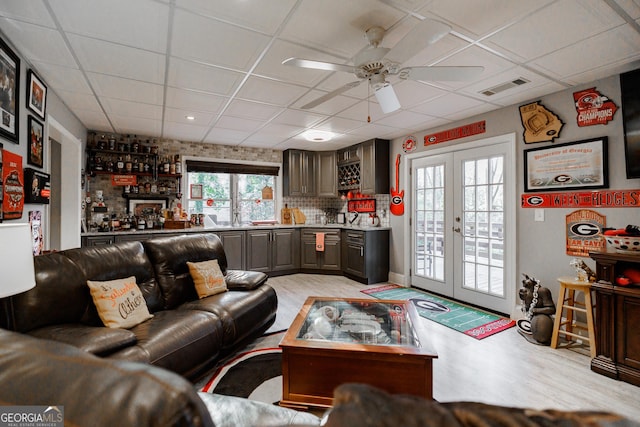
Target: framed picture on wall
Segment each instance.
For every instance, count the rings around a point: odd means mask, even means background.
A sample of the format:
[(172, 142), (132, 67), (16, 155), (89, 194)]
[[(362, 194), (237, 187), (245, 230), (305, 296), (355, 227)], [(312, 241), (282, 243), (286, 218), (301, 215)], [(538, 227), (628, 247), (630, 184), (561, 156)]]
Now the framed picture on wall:
[(525, 192), (558, 191), (585, 189), (608, 188), (608, 141), (607, 136), (595, 139), (585, 140), (539, 148), (524, 151), (524, 170), (525, 174), (524, 181)]
[(28, 70), (27, 89), (27, 105), (30, 110), (37, 114), (40, 119), (45, 120), (47, 90), (47, 86), (42, 81), (32, 70)]
[(27, 163), (42, 168), (43, 166), (43, 130), (44, 132), (43, 124), (33, 117), (29, 115), (28, 120), (28, 131), (29, 139), (28, 137), (29, 146)]
[(16, 54), (11, 50), (2, 38), (0, 38), (0, 135), (17, 144), (19, 143), (18, 138), (19, 112), (19, 91), (20, 61)]

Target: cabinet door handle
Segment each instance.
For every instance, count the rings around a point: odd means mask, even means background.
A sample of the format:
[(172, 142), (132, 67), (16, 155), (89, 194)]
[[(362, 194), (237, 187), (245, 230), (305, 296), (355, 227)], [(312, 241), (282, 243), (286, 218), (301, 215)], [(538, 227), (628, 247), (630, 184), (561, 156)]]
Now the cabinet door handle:
[(360, 247), (360, 255), (362, 258), (364, 254), (363, 253), (363, 247)]

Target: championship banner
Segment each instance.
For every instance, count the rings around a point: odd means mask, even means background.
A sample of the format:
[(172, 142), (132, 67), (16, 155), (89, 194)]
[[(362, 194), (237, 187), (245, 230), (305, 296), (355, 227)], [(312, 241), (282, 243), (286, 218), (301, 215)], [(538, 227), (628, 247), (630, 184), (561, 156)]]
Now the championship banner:
[(3, 150), (3, 167), (2, 171), (3, 193), (3, 202), (2, 207), (4, 219), (21, 219), (24, 205), (24, 181), (22, 163), (22, 157), (9, 151)]
[(588, 210), (584, 209), (575, 211), (566, 216), (566, 254), (572, 256), (588, 257), (590, 252), (603, 252), (606, 247), (606, 242), (602, 235), (602, 231), (606, 226), (606, 217), (593, 210)]
[(486, 122), (485, 120), (473, 123), (455, 128), (424, 136), (424, 145), (427, 146), (437, 144), (443, 142), (480, 134), (486, 132)]
[(613, 190), (574, 192), (544, 193), (529, 193), (521, 195), (521, 208), (617, 208), (640, 207), (640, 189), (633, 190)]
[(613, 119), (614, 115), (618, 108), (609, 98), (603, 95), (594, 87), (589, 89), (573, 93), (574, 100), (577, 113), (577, 123), (579, 127), (596, 125), (600, 124), (605, 125)]

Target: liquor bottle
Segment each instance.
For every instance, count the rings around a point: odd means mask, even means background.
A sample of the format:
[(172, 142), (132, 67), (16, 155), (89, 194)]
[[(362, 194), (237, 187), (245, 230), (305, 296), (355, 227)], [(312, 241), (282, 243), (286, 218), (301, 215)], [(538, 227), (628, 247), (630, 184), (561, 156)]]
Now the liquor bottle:
[(118, 173), (122, 173), (125, 169), (125, 164), (122, 156), (118, 156), (117, 163), (116, 161), (116, 166)]
[(175, 174), (176, 174), (180, 175), (182, 172), (182, 167), (179, 154), (176, 154), (175, 157)]

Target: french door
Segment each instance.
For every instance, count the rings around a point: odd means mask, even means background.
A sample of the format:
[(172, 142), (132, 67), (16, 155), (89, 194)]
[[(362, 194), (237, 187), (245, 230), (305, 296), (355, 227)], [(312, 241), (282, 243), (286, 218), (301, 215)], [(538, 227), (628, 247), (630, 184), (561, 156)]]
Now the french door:
[(503, 142), (484, 146), (457, 150), (413, 159), (411, 163), (412, 191), (411, 233), (412, 239), (411, 285), (504, 313), (510, 314), (514, 306), (513, 291), (515, 287), (513, 239), (507, 234), (515, 230), (514, 172), (515, 166), (512, 147), (509, 143)]

